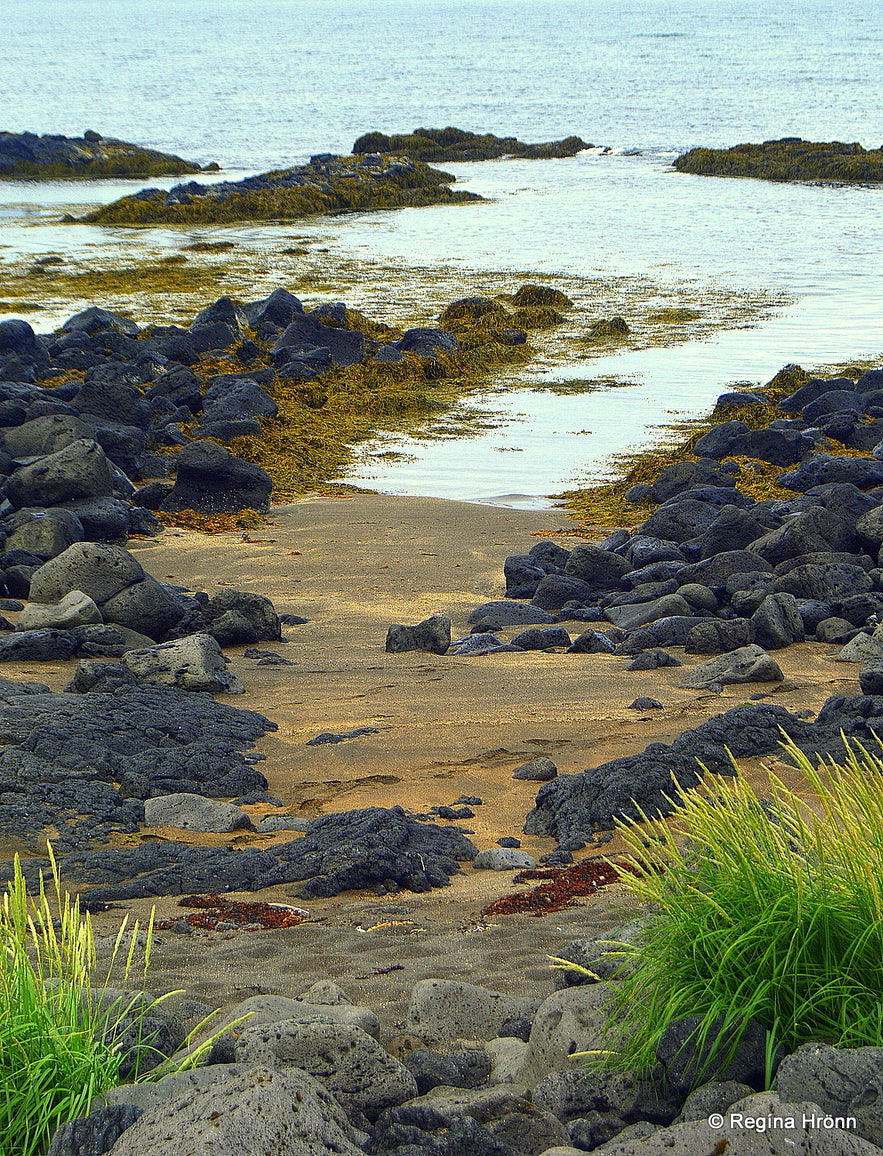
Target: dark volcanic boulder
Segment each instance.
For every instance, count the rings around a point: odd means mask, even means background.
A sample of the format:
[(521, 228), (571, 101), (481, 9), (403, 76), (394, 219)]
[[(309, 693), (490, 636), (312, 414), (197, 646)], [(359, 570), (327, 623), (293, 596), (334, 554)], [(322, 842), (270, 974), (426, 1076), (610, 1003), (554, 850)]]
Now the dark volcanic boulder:
[(712, 505), (702, 502), (687, 499), (678, 501), (669, 505), (660, 506), (640, 528), (642, 534), (663, 539), (677, 543), (681, 543), (696, 537), (708, 529), (718, 515), (718, 510)]
[(720, 656), (710, 659), (685, 675), (682, 682), (683, 687), (702, 689), (741, 683), (783, 681), (784, 676), (779, 666), (762, 647), (755, 645), (746, 645)]
[(5, 484), (5, 494), (13, 506), (49, 506), (69, 500), (113, 495), (114, 483), (110, 465), (103, 451), (96, 441), (83, 439), (72, 442), (68, 446), (16, 471)]
[(816, 486), (831, 483), (850, 483), (861, 489), (866, 489), (883, 484), (883, 463), (870, 458), (860, 458), (835, 456), (819, 452), (804, 460), (794, 469), (778, 476), (778, 484), (794, 491), (805, 492)]
[(563, 575), (549, 574), (544, 577), (537, 586), (532, 599), (532, 604), (550, 612), (558, 611), (566, 604), (572, 601), (581, 604), (592, 598), (594, 591), (590, 585), (580, 579)]
[(856, 594), (870, 592), (873, 588), (873, 582), (864, 569), (858, 565), (841, 563), (805, 564), (796, 566), (787, 573), (777, 577), (775, 581), (776, 591), (791, 594), (798, 598), (824, 602), (838, 601)]
[(459, 341), (453, 334), (445, 330), (430, 328), (414, 328), (406, 331), (401, 340), (395, 344), (401, 351), (413, 353), (424, 358), (436, 358), (440, 353), (449, 355), (459, 350)]
[(534, 809), (528, 814), (524, 826), (525, 833), (544, 837), (553, 836), (561, 842), (590, 839), (595, 832), (612, 829), (615, 819), (640, 819), (640, 810), (649, 815), (670, 814), (674, 808), (665, 796), (671, 796), (675, 790), (672, 777), (685, 789), (698, 785), (698, 766), (693, 760), (673, 753), (661, 743), (650, 744), (644, 754), (622, 757), (575, 775), (560, 775), (540, 788)]
[(143, 579), (129, 586), (103, 603), (102, 612), (105, 622), (120, 625), (144, 634), (154, 640), (161, 640), (184, 616), (184, 607), (176, 597), (148, 574)]
[(850, 551), (858, 542), (853, 528), (834, 512), (823, 507), (816, 507), (789, 519), (782, 527), (752, 542), (752, 552), (758, 554), (774, 565), (791, 558), (819, 550)]
[(447, 885), (461, 862), (473, 860), (477, 848), (455, 827), (439, 828), (410, 818), (400, 807), (390, 809), (370, 808), (327, 815), (312, 821), (303, 837), (266, 851), (192, 847), (181, 844), (144, 844), (136, 848), (67, 856), (61, 869), (75, 879), (102, 884), (89, 891), (90, 900), (102, 901), (142, 896), (258, 889), (283, 883), (300, 882), (297, 894), (304, 898), (330, 897), (346, 890), (382, 887), (420, 892)]
[(160, 508), (171, 512), (190, 509), (206, 514), (252, 509), (262, 512), (268, 511), (272, 481), (267, 473), (259, 467), (236, 458), (221, 446), (210, 442), (199, 442), (184, 446), (178, 455), (176, 480), (171, 492), (164, 500)]
[(401, 653), (417, 650), (440, 654), (445, 654), (451, 645), (451, 620), (445, 615), (434, 615), (413, 626), (394, 624), (389, 627), (386, 638), (385, 648), (388, 653)]
[(776, 649), (785, 647), (805, 640), (805, 633), (798, 600), (786, 592), (767, 595), (751, 618), (754, 629), (754, 641), (766, 649)]
[(766, 533), (767, 528), (756, 514), (739, 508), (734, 505), (725, 505), (711, 525), (691, 543), (699, 548), (700, 559), (710, 558), (726, 550), (738, 549), (752, 544)]
[(504, 565), (504, 575), (506, 582), (506, 599), (531, 598), (548, 571), (546, 567), (529, 555), (514, 555), (506, 558)]
[(564, 575), (579, 579), (595, 588), (604, 589), (612, 589), (617, 587), (624, 576), (633, 568), (630, 562), (616, 553), (591, 545), (579, 545), (572, 550), (564, 566)]
[(0, 321), (0, 358), (12, 355), (29, 360), (41, 357), (41, 350), (34, 331), (30, 324), (24, 320), (13, 319)]
[(682, 492), (700, 486), (715, 486), (731, 489), (735, 487), (735, 479), (732, 474), (722, 469), (717, 461), (701, 457), (695, 462), (678, 462), (662, 471), (651, 485), (649, 496), (650, 500), (661, 503)]
[(93, 429), (89, 424), (77, 417), (67, 415), (53, 414), (26, 421), (14, 428), (6, 428), (3, 432), (2, 444), (5, 451), (13, 458), (42, 457), (53, 453), (76, 441), (93, 438)]
[(742, 618), (724, 619), (709, 618), (698, 623), (689, 632), (684, 642), (685, 652), (689, 654), (720, 654), (751, 644), (754, 640), (755, 631), (752, 623)]
[(297, 314), (291, 321), (273, 346), (271, 351), (277, 365), (284, 365), (290, 360), (311, 350), (322, 349), (328, 350), (331, 365), (342, 367), (360, 363), (366, 358), (366, 339), (360, 331), (327, 326), (309, 314)]

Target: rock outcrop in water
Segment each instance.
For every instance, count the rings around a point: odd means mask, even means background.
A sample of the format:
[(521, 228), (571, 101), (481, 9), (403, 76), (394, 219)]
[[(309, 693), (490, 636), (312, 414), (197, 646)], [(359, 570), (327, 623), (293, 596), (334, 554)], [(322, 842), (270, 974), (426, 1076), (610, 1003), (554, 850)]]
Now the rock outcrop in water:
[(45, 134), (0, 132), (0, 179), (26, 179), (30, 180), (128, 178), (174, 175), (218, 170), (217, 163), (205, 167), (177, 156), (101, 135), (90, 130), (81, 137), (68, 137), (58, 134)]
[(404, 155), (416, 160), (432, 163), (478, 161), (508, 157), (535, 159), (549, 159), (569, 157), (593, 146), (574, 135), (558, 141), (528, 144), (513, 137), (499, 137), (493, 134), (478, 134), (452, 127), (441, 129), (416, 128), (411, 134), (388, 135), (375, 131), (363, 135), (353, 144), (353, 153), (358, 154), (378, 152)]
[(220, 224), (253, 220), (291, 220), (318, 214), (362, 211), (478, 201), (483, 199), (475, 193), (449, 188), (455, 178), (409, 157), (372, 153), (354, 157), (317, 154), (305, 165), (265, 173), (236, 182), (202, 185), (194, 181), (166, 190), (145, 189), (103, 207), (84, 218), (86, 222), (102, 224)]
[(784, 138), (756, 144), (740, 144), (728, 149), (693, 148), (673, 161), (676, 171), (700, 175), (756, 178), (782, 182), (843, 182), (862, 183), (883, 181), (883, 149), (868, 150), (858, 143), (826, 142), (810, 142), (797, 138)]

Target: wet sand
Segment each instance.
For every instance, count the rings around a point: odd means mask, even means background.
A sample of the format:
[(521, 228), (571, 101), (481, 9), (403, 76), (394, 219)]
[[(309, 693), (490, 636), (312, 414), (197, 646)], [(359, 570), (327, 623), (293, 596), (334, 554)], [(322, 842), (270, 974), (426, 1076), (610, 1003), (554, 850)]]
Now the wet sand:
[[(422, 653), (385, 654), (386, 627), (443, 612), (453, 618), (455, 638), (469, 632), (465, 620), (478, 603), (504, 596), (503, 560), (548, 536), (569, 548), (583, 540), (575, 523), (560, 511), (519, 510), (421, 498), (358, 494), (346, 497), (312, 497), (275, 509), (261, 530), (212, 536), (170, 528), (156, 540), (132, 541), (129, 547), (155, 578), (211, 592), (226, 584), (267, 594), (280, 612), (304, 615), (309, 623), (284, 629), (285, 644), (259, 644), (295, 662), (293, 666), (259, 666), (238, 647), (227, 652), (247, 692), (226, 701), (264, 713), (280, 726), (257, 743), (270, 790), (292, 814), (305, 817), (370, 805), (398, 805), (420, 812), (470, 794), (483, 798), (472, 819), (460, 821), (480, 849), (513, 834), (534, 857), (555, 849), (553, 840), (524, 836), (520, 830), (540, 784), (511, 779), (514, 766), (544, 754), (568, 774), (671, 737), (759, 693), (792, 710), (817, 709), (831, 692), (857, 693), (858, 667), (830, 662), (837, 648), (805, 643), (775, 654), (786, 675), (785, 683), (729, 687), (720, 695), (681, 688), (682, 673), (703, 659), (684, 655), (685, 667), (630, 673), (625, 657), (534, 652), (459, 659)], [(544, 994), (552, 988), (547, 959), (569, 940), (604, 933), (634, 913), (634, 904), (620, 887), (610, 888), (557, 915), (481, 918), (482, 907), (513, 890), (512, 874), (473, 870), (468, 866), (447, 890), (383, 897), (362, 891), (305, 903), (292, 897), (290, 886), (236, 897), (294, 903), (308, 910), (308, 923), (282, 931), (158, 932), (150, 983), (155, 990), (181, 988), (213, 1005), (229, 1004), (260, 989), (296, 996), (317, 978), (335, 978), (351, 997), (375, 1008), (390, 1033), (401, 1020), (412, 983), (429, 976), (451, 976), (515, 992)], [(71, 677), (71, 664), (9, 663), (1, 673), (12, 678), (38, 678), (59, 689)], [(294, 837), (282, 831), (273, 836), (183, 836), (189, 841), (265, 846)], [(373, 726), (377, 732), (335, 744), (307, 746), (307, 740), (324, 731), (342, 732)], [(646, 694), (661, 700), (665, 710), (633, 711), (628, 704)], [(155, 901), (159, 918), (184, 915), (173, 898)], [(108, 930), (120, 920), (119, 909), (96, 917), (98, 929)], [(152, 902), (125, 904), (135, 917), (145, 918)], [(183, 833), (167, 828), (147, 833), (152, 838), (181, 838)], [(761, 783), (762, 761), (742, 769)], [(271, 807), (248, 807), (256, 819)]]

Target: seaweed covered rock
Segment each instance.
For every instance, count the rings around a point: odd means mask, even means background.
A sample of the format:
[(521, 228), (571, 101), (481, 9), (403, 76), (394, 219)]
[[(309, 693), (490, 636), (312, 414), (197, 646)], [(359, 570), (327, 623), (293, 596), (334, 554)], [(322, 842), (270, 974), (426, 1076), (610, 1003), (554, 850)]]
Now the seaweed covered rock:
[(132, 178), (200, 172), (201, 165), (172, 155), (89, 131), (81, 137), (68, 137), (58, 134), (45, 134), (0, 132), (0, 179), (22, 180), (97, 179), (112, 177)]
[(191, 181), (168, 190), (145, 189), (91, 212), (83, 219), (91, 223), (123, 225), (221, 223), (251, 220), (291, 220), (328, 212), (359, 211), (449, 203), (462, 203), (483, 200), (478, 194), (450, 188), (454, 177), (402, 155), (372, 154), (349, 157), (318, 153), (307, 164), (232, 181), (204, 184)]
[(574, 135), (561, 140), (536, 144), (527, 144), (512, 137), (499, 137), (492, 134), (477, 134), (450, 126), (443, 129), (416, 128), (411, 134), (397, 134), (390, 136), (377, 131), (367, 133), (357, 139), (353, 146), (353, 154), (394, 153), (433, 163), (476, 161), (512, 157), (535, 159), (547, 159), (569, 157), (593, 146)]
[(739, 144), (728, 149), (694, 148), (674, 160), (673, 167), (680, 172), (711, 176), (750, 177), (776, 181), (876, 182), (883, 180), (883, 149), (866, 149), (857, 143), (827, 142), (809, 142), (797, 137), (788, 137), (756, 144)]

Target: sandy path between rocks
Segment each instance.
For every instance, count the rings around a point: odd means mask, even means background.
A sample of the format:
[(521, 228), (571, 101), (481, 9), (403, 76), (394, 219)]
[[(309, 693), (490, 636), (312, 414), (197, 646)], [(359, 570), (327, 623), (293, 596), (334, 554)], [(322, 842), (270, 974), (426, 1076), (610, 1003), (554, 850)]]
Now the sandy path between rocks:
[[(236, 647), (226, 652), (247, 693), (227, 701), (267, 714), (280, 728), (258, 742), (270, 790), (291, 812), (305, 817), (370, 805), (397, 805), (418, 811), (474, 794), (485, 800), (465, 826), (480, 849), (513, 834), (534, 857), (554, 849), (554, 841), (521, 835), (521, 828), (539, 784), (511, 780), (512, 768), (530, 758), (547, 754), (565, 774), (664, 741), (759, 692), (791, 710), (816, 709), (833, 692), (857, 693), (857, 667), (829, 661), (836, 649), (807, 643), (776, 654), (787, 681), (709, 693), (681, 689), (682, 668), (629, 673), (627, 659), (607, 655), (513, 654), (466, 658), (384, 653), (387, 626), (445, 612), (453, 618), (455, 635), (468, 633), (466, 618), (478, 603), (504, 596), (503, 560), (549, 535), (572, 548), (576, 524), (560, 511), (526, 511), (422, 498), (359, 494), (344, 498), (314, 497), (274, 509), (265, 527), (245, 534), (212, 536), (170, 528), (157, 540), (130, 542), (130, 548), (155, 578), (212, 592), (224, 584), (269, 595), (279, 612), (304, 615), (308, 624), (284, 629), (285, 645), (260, 644), (294, 661), (294, 666), (259, 666)], [(386, 897), (354, 892), (304, 904), (314, 921), (286, 931), (161, 933), (154, 958), (153, 988), (183, 987), (212, 1003), (225, 1004), (251, 994), (253, 987), (295, 996), (317, 978), (335, 977), (353, 998), (376, 1008), (390, 1031), (404, 1015), (404, 999), (416, 979), (448, 975), (517, 992), (549, 991), (548, 959), (570, 939), (604, 932), (629, 914), (629, 900), (616, 887), (581, 902), (577, 908), (550, 916), (479, 918), (483, 905), (513, 890), (511, 874), (467, 869), (448, 890)], [(12, 678), (38, 678), (59, 689), (71, 676), (70, 664), (9, 663), (1, 673)], [(336, 744), (307, 747), (307, 740), (323, 731), (341, 732), (375, 726), (378, 732)], [(202, 836), (204, 842), (265, 846), (294, 837), (284, 831), (274, 836)], [(662, 700), (663, 711), (636, 712), (627, 705), (641, 694)], [(240, 896), (296, 903), (289, 888)], [(172, 899), (159, 899), (157, 915), (183, 914)], [(120, 914), (98, 916), (98, 927), (110, 927)], [(182, 833), (160, 828), (151, 837), (178, 838)], [(150, 902), (126, 904), (142, 918)], [(703, 660), (687, 655), (686, 669)], [(375, 971), (402, 965), (380, 977)]]

